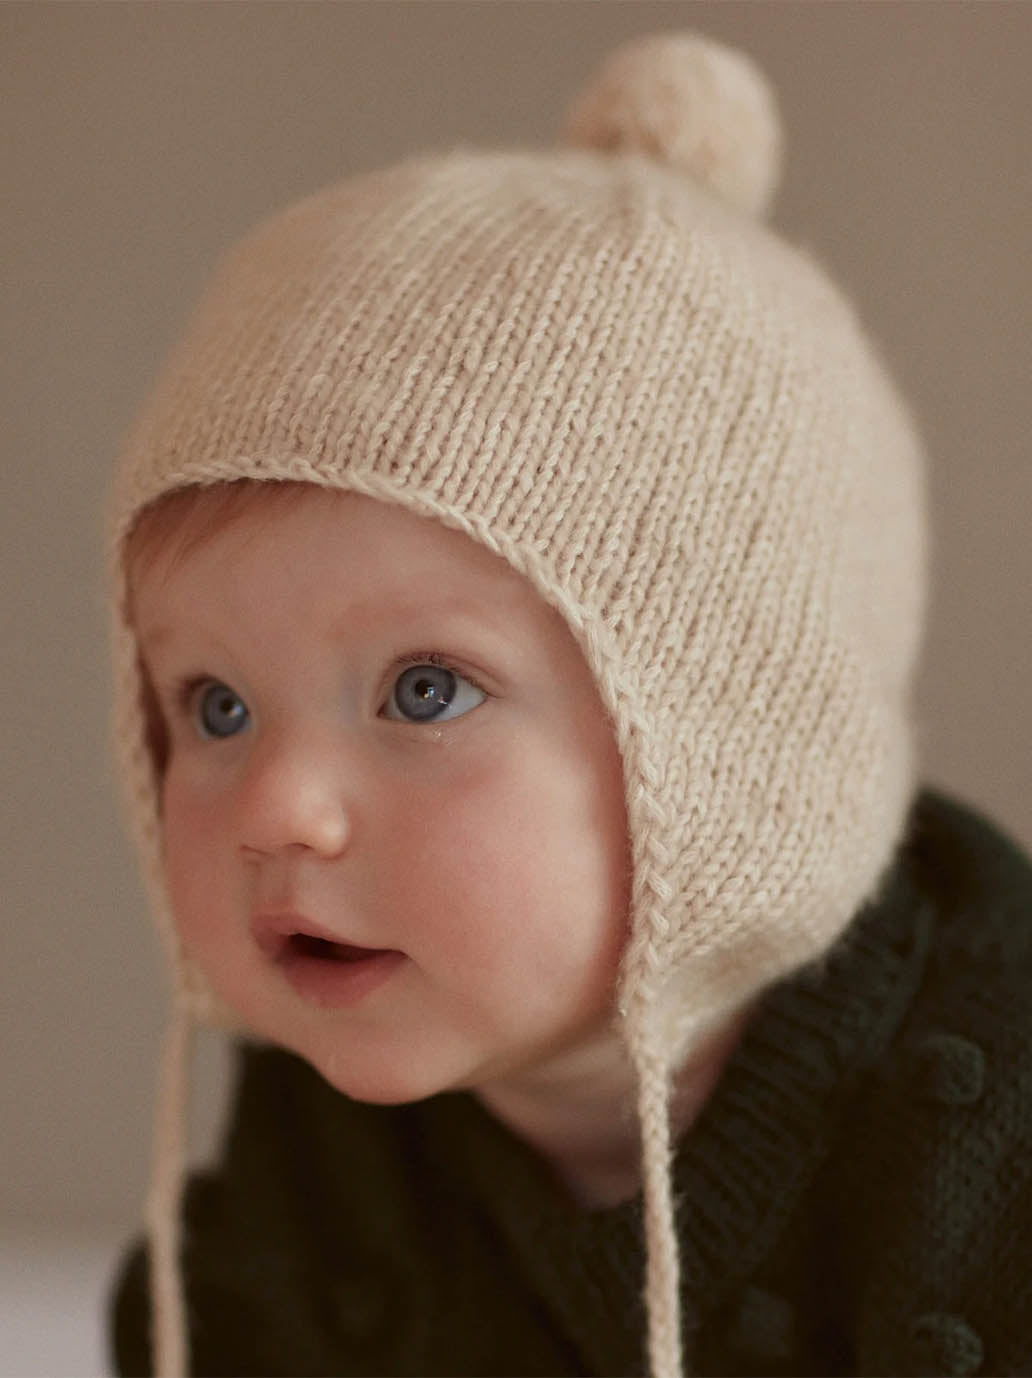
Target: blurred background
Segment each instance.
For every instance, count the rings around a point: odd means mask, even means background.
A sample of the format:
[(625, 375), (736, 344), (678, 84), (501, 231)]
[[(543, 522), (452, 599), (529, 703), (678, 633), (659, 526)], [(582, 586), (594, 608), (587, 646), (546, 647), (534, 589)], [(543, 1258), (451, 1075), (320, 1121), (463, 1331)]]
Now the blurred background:
[[(100, 1308), (119, 1245), (137, 1228), (147, 1174), (154, 1077), (165, 1004), (164, 978), (108, 764), (108, 679), (100, 513), (112, 459), (137, 404), (215, 256), (262, 214), (337, 177), (449, 142), (547, 144), (588, 71), (623, 38), (663, 28), (695, 27), (750, 51), (779, 92), (789, 156), (773, 224), (812, 249), (852, 294), (913, 404), (930, 451), (934, 590), (919, 692), (923, 780), (964, 797), (1032, 850), (1029, 725), (1032, 474), (1032, 101), (1032, 3), (787, 3), (519, 0), (340, 3), (96, 3), (0, 5), (3, 142), (3, 468), (3, 904), (0, 1016), (0, 1373), (16, 1375), (107, 1372)], [(217, 1035), (201, 1038), (192, 1133), (196, 1160), (213, 1153), (226, 1095), (226, 1053)]]

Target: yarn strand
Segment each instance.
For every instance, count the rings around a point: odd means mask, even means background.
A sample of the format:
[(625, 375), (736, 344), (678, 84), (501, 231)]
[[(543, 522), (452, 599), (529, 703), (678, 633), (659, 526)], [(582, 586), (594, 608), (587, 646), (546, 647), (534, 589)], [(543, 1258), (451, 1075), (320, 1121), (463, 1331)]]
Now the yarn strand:
[(671, 1172), (671, 1143), (669, 1105), (670, 1072), (664, 1063), (634, 1039), (634, 1055), (637, 1063), (642, 1146), (643, 1190), (647, 1252), (646, 1295), (647, 1300), (649, 1365), (651, 1378), (683, 1378), (679, 1280), (679, 1251), (675, 1226)]
[(183, 994), (177, 990), (162, 1051), (155, 1121), (151, 1182), (146, 1209), (150, 1262), (150, 1282), (154, 1371), (158, 1378), (185, 1378), (189, 1370), (188, 1335), (179, 1257), (181, 1232), (180, 1212), (188, 1122), (187, 1091), (193, 1024)]

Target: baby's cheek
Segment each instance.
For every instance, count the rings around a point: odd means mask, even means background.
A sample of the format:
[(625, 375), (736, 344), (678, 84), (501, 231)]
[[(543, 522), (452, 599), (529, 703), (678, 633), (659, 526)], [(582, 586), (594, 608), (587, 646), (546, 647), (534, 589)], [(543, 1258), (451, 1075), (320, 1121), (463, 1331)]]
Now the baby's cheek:
[(505, 756), (494, 754), (453, 775), (445, 792), (438, 787), (411, 790), (406, 797), (404, 829), (397, 836), (409, 839), (397, 856), (394, 901), (396, 912), (407, 912), (415, 942), (431, 941), (446, 946), (469, 974), (480, 971), (486, 980), (518, 967), (523, 979), (554, 977), (558, 969), (578, 968), (594, 941), (594, 920), (572, 911), (579, 906), (593, 915), (599, 901), (593, 861), (586, 867), (582, 825), (571, 811), (569, 798), (549, 780), (547, 765), (525, 750)]
[(488, 764), (451, 772), (444, 789), (439, 778), (410, 785), (395, 805), (394, 842), (388, 868), (395, 901), (411, 912), (423, 907), (428, 923), (438, 935), (477, 937), (484, 924), (484, 908), (490, 913), (516, 889), (518, 898), (529, 882), (526, 849), (532, 841), (502, 772)]
[(165, 791), (163, 823), (163, 847), (167, 885), (176, 927), (190, 948), (195, 949), (218, 935), (218, 920), (226, 900), (224, 892), (228, 879), (226, 865), (219, 862), (219, 836), (214, 824), (176, 790), (174, 784)]

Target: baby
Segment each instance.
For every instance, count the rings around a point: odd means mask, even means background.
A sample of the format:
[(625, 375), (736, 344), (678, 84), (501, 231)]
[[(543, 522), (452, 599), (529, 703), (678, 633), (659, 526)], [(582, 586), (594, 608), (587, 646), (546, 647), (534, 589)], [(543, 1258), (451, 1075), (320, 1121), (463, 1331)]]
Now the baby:
[[(1032, 1130), (1032, 865), (988, 819), (916, 783), (911, 697), (927, 592), (923, 464), (913, 425), (851, 309), (815, 264), (762, 225), (777, 179), (781, 135), (770, 89), (746, 57), (677, 33), (638, 41), (617, 52), (571, 110), (562, 150), (426, 156), (330, 187), (263, 223), (228, 255), (127, 442), (111, 503), (118, 740), (131, 815), (173, 974), (173, 1008), (159, 1107), (147, 1234), (127, 1255), (113, 1297), (115, 1363), (122, 1374), (827, 1374), (1027, 1372), (1032, 1361), (1032, 1161), (1019, 1147)], [(239, 1083), (219, 1166), (181, 1182), (190, 1027), (198, 1020), (238, 1034)]]

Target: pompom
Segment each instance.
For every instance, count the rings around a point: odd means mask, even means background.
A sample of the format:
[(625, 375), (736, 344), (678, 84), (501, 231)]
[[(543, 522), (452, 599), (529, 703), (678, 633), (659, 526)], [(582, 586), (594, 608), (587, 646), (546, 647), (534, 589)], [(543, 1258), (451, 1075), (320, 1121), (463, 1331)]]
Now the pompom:
[(637, 151), (683, 171), (727, 201), (750, 214), (762, 217), (770, 206), (780, 175), (782, 158), (782, 130), (773, 91), (760, 69), (744, 53), (695, 34), (678, 32), (635, 39), (614, 51), (570, 107), (562, 133), (565, 143), (606, 151)]

